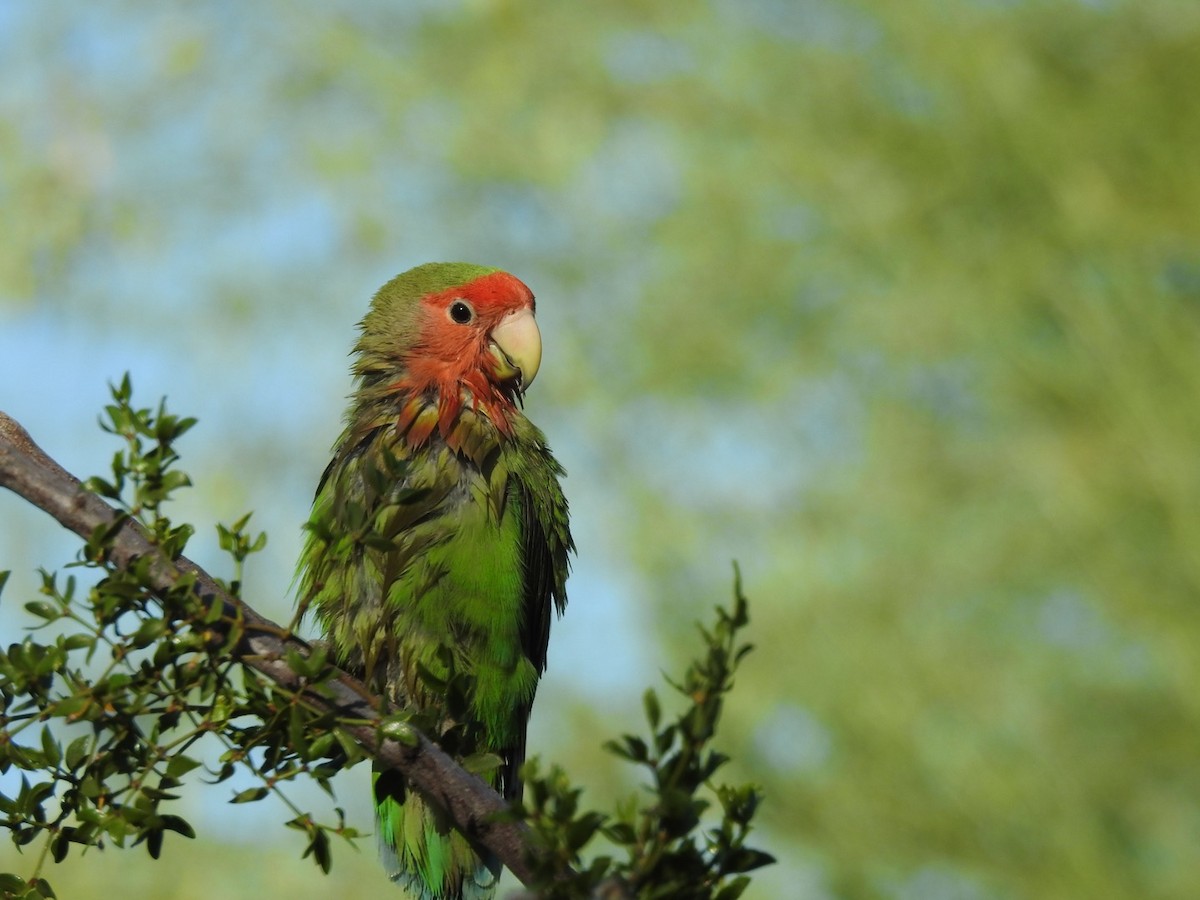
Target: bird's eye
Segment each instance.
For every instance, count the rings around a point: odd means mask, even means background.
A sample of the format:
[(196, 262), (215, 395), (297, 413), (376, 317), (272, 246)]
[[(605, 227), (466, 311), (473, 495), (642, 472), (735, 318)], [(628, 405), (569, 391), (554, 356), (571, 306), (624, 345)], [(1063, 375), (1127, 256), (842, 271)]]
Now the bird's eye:
[(449, 315), (453, 322), (460, 324), (469, 324), (474, 318), (474, 312), (470, 305), (464, 301), (460, 300), (456, 300), (449, 306)]

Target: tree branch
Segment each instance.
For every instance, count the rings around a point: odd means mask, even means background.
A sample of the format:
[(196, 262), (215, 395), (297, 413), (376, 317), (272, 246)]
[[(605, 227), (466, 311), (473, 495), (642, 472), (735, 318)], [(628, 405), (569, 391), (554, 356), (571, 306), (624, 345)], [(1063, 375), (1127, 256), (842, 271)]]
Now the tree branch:
[[(418, 794), (441, 807), (460, 830), (491, 852), (525, 885), (531, 881), (529, 830), (520, 823), (498, 820), (497, 814), (508, 809), (502, 797), (479, 778), (466, 772), (426, 737), (418, 733), (414, 747), (379, 737), (380, 710), (393, 711), (356, 679), (345, 673), (325, 684), (328, 696), (309, 691), (303, 695), (313, 707), (364, 723), (343, 726), (359, 745), (383, 766), (401, 770)], [(210, 575), (185, 557), (166, 560), (137, 523), (127, 519), (112, 542), (111, 561), (124, 568), (140, 557), (151, 558), (150, 585), (158, 592), (167, 593), (186, 572), (194, 576), (196, 593), (209, 605), (216, 599), (224, 605), (223, 623), (241, 622), (245, 630), (234, 652), (239, 661), (290, 690), (304, 691), (305, 683), (285, 662), (284, 651), (295, 650), (307, 657), (311, 647), (227, 592)], [(116, 520), (119, 513), (91, 492), (36, 445), (19, 423), (0, 411), (0, 484), (55, 518), (64, 527), (85, 539)]]

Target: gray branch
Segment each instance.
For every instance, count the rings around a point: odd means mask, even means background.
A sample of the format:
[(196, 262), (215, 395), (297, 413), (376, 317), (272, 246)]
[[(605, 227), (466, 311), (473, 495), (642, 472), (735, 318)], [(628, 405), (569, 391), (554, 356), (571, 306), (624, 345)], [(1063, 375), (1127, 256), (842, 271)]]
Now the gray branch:
[[(504, 798), (477, 777), (466, 772), (422, 734), (413, 747), (379, 737), (380, 709), (389, 709), (359, 681), (344, 673), (328, 683), (329, 696), (309, 692), (304, 696), (314, 707), (362, 723), (345, 727), (365, 752), (384, 766), (400, 769), (417, 792), (443, 809), (460, 830), (494, 854), (525, 885), (531, 880), (528, 828), (519, 823), (499, 821), (497, 815), (507, 809)], [(244, 633), (234, 652), (240, 662), (289, 689), (303, 692), (305, 685), (284, 660), (285, 650), (296, 650), (307, 657), (309, 646), (225, 591), (211, 576), (185, 557), (166, 560), (137, 523), (126, 520), (113, 541), (110, 560), (121, 568), (144, 556), (154, 560), (149, 580), (155, 590), (166, 594), (185, 572), (194, 575), (196, 593), (210, 605), (215, 598), (224, 605), (223, 621), (244, 623)], [(41, 450), (17, 421), (0, 411), (0, 484), (55, 518), (65, 528), (86, 539), (100, 526), (109, 526), (119, 514)]]

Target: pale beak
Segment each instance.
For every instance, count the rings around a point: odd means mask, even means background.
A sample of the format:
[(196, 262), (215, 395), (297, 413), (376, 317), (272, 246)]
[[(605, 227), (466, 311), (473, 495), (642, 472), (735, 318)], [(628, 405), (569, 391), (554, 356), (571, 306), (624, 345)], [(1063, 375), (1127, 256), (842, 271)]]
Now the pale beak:
[(532, 383), (540, 365), (542, 340), (531, 309), (522, 309), (507, 314), (491, 332), (491, 351), (497, 363), (496, 375), (502, 380), (518, 379), (518, 389), (522, 392)]

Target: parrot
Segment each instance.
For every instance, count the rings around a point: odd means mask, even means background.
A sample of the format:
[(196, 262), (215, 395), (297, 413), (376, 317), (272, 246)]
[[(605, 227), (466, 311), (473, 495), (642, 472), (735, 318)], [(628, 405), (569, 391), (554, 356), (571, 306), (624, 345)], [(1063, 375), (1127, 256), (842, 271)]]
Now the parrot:
[[(523, 414), (523, 396), (539, 370), (542, 350), (533, 294), (523, 282), (503, 270), (466, 263), (426, 263), (394, 277), (374, 294), (353, 350), (353, 387), (343, 429), (318, 486), (305, 532), (297, 576), (298, 617), (312, 610), (334, 662), (400, 708), (449, 719), (438, 680), (460, 672), (468, 677), (464, 713), (471, 753), (493, 754), (500, 761), (484, 777), (508, 800), (520, 797), (527, 724), (539, 678), (545, 670), (552, 608), (561, 616), (567, 603), (565, 586), (573, 544), (561, 479), (565, 477), (542, 432)], [(378, 843), (387, 875), (415, 900), (484, 900), (493, 896), (501, 866), (451, 825), (440, 810), (406, 786), (400, 773), (375, 769), (373, 783)]]

